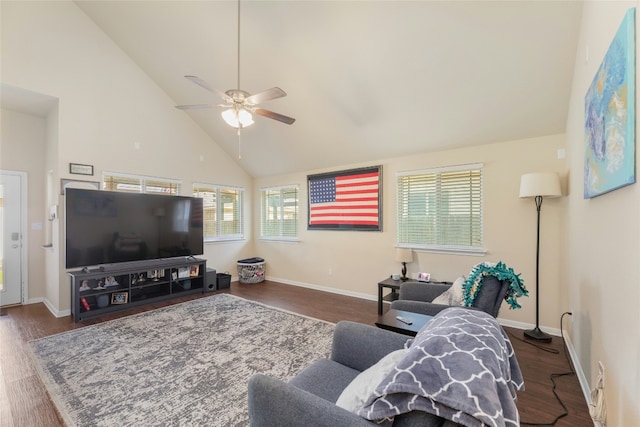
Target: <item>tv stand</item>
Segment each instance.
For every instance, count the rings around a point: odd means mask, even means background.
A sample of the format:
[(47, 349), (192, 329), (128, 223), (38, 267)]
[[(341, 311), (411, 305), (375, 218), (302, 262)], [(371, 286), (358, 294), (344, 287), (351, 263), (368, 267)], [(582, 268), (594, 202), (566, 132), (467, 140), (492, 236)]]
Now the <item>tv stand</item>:
[(125, 310), (134, 307), (197, 293), (203, 293), (205, 289), (206, 260), (196, 258), (191, 256), (132, 263), (113, 264), (93, 269), (85, 268), (79, 271), (70, 272), (72, 292), (72, 313), (75, 322), (86, 319), (103, 315), (110, 312)]
[[(169, 258), (138, 261), (131, 261), (101, 265), (97, 267), (97, 271), (108, 272), (115, 270), (130, 269), (134, 270), (137, 269), (146, 269), (148, 270), (160, 268), (164, 268), (168, 261), (169, 262), (178, 261), (179, 263), (195, 261), (202, 261), (193, 256), (182, 256), (180, 257), (175, 257)], [(86, 267), (81, 270), (86, 273), (90, 270)]]

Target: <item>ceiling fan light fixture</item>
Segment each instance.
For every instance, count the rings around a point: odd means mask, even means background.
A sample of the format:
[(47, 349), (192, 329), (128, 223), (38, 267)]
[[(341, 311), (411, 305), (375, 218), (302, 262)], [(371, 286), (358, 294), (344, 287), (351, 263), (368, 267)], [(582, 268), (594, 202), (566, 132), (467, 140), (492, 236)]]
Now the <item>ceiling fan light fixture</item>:
[(245, 109), (241, 108), (237, 110), (233, 108), (229, 108), (221, 113), (222, 117), (227, 124), (235, 128), (239, 128), (241, 124), (243, 128), (250, 126), (254, 123), (251, 113)]

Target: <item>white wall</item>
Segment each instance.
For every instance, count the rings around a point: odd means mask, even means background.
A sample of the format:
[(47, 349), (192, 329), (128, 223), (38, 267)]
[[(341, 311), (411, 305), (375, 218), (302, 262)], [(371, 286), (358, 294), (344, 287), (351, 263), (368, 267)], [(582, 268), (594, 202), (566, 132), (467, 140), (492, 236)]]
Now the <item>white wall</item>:
[[(251, 216), (251, 178), (183, 112), (174, 108), (175, 103), (78, 9), (74, 2), (2, 2), (2, 55), (1, 73), (3, 83), (54, 97), (59, 99), (57, 121), (49, 127), (57, 134), (50, 138), (49, 153), (43, 151), (37, 161), (53, 170), (52, 190), (58, 204), (65, 205), (59, 189), (60, 178), (100, 181), (103, 170), (135, 174), (182, 179), (182, 194), (190, 195), (192, 182), (199, 182), (244, 187), (247, 192), (244, 210), (245, 219)], [(70, 287), (64, 264), (63, 211), (53, 226), (54, 247), (51, 256), (54, 262), (48, 263), (47, 270), (58, 277), (48, 277), (53, 288), (41, 296), (47, 299), (59, 314), (66, 314), (70, 306)], [(235, 260), (251, 255), (251, 222), (245, 226), (247, 241), (205, 245), (205, 254), (210, 266), (222, 271), (235, 269)], [(94, 165), (95, 176), (69, 175), (68, 168), (70, 162)], [(40, 188), (37, 198), (46, 200), (47, 189)]]
[[(573, 313), (571, 338), (588, 381), (593, 387), (597, 374), (597, 361), (603, 361), (606, 371), (605, 392), (608, 416), (607, 426), (640, 426), (640, 327), (640, 311), (638, 307), (640, 300), (640, 187), (635, 184), (592, 199), (583, 200), (584, 128), (584, 97), (628, 8), (640, 6), (638, 1), (622, 2), (585, 2), (576, 60), (567, 131), (570, 174), (568, 206), (569, 215), (568, 228), (568, 288), (569, 308)], [(636, 165), (640, 159), (638, 144), (638, 90), (636, 86)], [(636, 65), (640, 53), (636, 44)], [(636, 67), (636, 85), (639, 81)]]
[[(430, 272), (435, 279), (452, 281), (461, 275), (467, 275), (474, 265), (483, 261), (503, 261), (523, 278), (531, 296), (521, 299), (523, 309), (511, 311), (505, 303), (499, 316), (503, 319), (529, 326), (535, 323), (535, 269), (536, 211), (532, 199), (519, 199), (520, 176), (525, 173), (539, 171), (554, 171), (566, 176), (566, 161), (557, 159), (557, 150), (564, 147), (564, 134), (539, 138), (491, 144), (477, 147), (421, 154), (358, 165), (346, 165), (336, 170), (381, 164), (383, 168), (383, 232), (307, 230), (307, 175), (324, 171), (309, 171), (308, 173), (256, 179), (254, 187), (254, 205), (259, 206), (259, 188), (296, 184), (301, 187), (300, 196), (299, 243), (281, 243), (257, 240), (255, 246), (257, 255), (267, 259), (267, 276), (280, 281), (372, 298), (377, 297), (377, 283), (392, 273), (399, 273), (401, 266), (395, 262), (396, 226), (396, 172), (473, 163), (484, 163), (483, 181), (484, 193), (484, 242), (487, 252), (486, 257), (435, 254), (426, 252), (414, 254), (414, 262), (408, 264), (408, 274), (414, 276), (418, 271)], [(540, 284), (541, 290), (541, 324), (558, 332), (560, 315), (568, 307), (561, 302), (562, 285), (565, 281), (565, 198), (545, 200), (542, 211)], [(259, 216), (257, 210), (253, 219), (257, 237), (259, 233)]]

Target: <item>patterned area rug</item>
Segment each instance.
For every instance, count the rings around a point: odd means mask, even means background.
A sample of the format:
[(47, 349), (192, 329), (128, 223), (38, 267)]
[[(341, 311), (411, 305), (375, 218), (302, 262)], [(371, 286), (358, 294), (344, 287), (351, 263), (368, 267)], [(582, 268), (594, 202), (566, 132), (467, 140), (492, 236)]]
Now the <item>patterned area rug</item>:
[(253, 373), (260, 372), (285, 380), (291, 378), (316, 358), (329, 356), (334, 325), (269, 307), (226, 294), (219, 294), (63, 333), (29, 342), (38, 370), (53, 400), (68, 426), (151, 426), (166, 425), (195, 426), (248, 425), (247, 398), (247, 381)]

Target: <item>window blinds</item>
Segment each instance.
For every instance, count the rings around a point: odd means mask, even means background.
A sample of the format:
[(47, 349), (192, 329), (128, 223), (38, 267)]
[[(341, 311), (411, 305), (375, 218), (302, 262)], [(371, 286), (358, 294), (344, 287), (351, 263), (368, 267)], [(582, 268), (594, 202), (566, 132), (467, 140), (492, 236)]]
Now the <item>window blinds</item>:
[(482, 249), (482, 165), (468, 165), (461, 167), (445, 168), (398, 174), (397, 179), (397, 215), (398, 245), (418, 248), (466, 250)]
[(220, 240), (228, 240), (241, 239), (243, 235), (241, 203), (243, 190), (238, 188), (220, 187), (207, 184), (193, 184), (193, 196), (203, 198), (203, 204), (204, 236), (205, 241)]
[(292, 186), (290, 187), (267, 188), (261, 190), (261, 238), (297, 238), (298, 207), (298, 186)]

